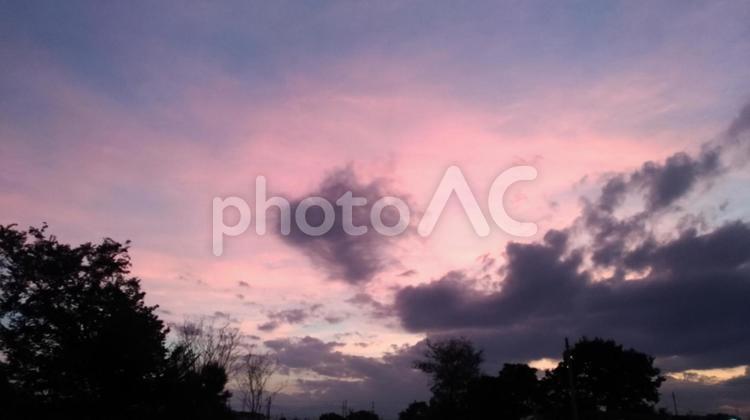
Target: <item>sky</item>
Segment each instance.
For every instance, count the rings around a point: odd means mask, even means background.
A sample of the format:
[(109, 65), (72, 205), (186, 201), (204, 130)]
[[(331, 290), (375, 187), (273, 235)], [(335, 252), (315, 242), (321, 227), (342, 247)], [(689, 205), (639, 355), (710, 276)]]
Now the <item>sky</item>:
[[(466, 336), (486, 351), (484, 370), (491, 374), (506, 362), (528, 362), (547, 369), (559, 358), (564, 337), (601, 336), (652, 354), (668, 378), (661, 393), (677, 392), (682, 410), (750, 412), (750, 193), (747, 161), (750, 156), (750, 3), (742, 1), (390, 2), (0, 2), (0, 223), (38, 226), (45, 222), (62, 241), (131, 240), (132, 271), (167, 322), (209, 317), (238, 326), (259, 348), (274, 352), (281, 364), (279, 409), (290, 415), (338, 411), (344, 399), (353, 408), (375, 408), (389, 419), (412, 400), (428, 398), (427, 378), (409, 368), (428, 338)], [(396, 196), (408, 203), (413, 217), (405, 233), (390, 238), (373, 232), (350, 238), (338, 226), (320, 238), (249, 231), (226, 239), (221, 257), (212, 253), (212, 199), (239, 196), (254, 208), (256, 177), (266, 177), (269, 195), (287, 197), (295, 209), (305, 197), (320, 196), (334, 202), (344, 190), (368, 198), (367, 211), (380, 196)], [(416, 235), (416, 227), (448, 167), (458, 166), (488, 219), (488, 193), (495, 177), (518, 164), (536, 168), (535, 180), (512, 185), (503, 202), (510, 216), (539, 226), (534, 237), (515, 237), (491, 223), (490, 235), (478, 236), (454, 196), (429, 237)], [(238, 218), (228, 210), (226, 224)]]

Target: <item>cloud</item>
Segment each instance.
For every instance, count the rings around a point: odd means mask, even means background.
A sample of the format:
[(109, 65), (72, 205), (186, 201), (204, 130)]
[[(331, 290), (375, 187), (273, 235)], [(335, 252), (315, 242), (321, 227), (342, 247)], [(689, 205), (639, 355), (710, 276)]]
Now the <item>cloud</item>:
[[(353, 208), (352, 221), (355, 226), (370, 226), (370, 211), (373, 204), (382, 197), (398, 195), (389, 191), (388, 181), (381, 179), (377, 179), (367, 183), (360, 182), (351, 166), (331, 172), (323, 181), (318, 189), (305, 195), (305, 197), (321, 197), (333, 204), (335, 213), (335, 223), (329, 232), (317, 237), (304, 234), (292, 220), (291, 234), (281, 237), (289, 244), (301, 250), (310, 257), (314, 264), (327, 272), (330, 279), (339, 280), (354, 284), (367, 282), (384, 269), (397, 261), (387, 251), (393, 239), (377, 233), (371, 228), (364, 234), (357, 236), (347, 234), (343, 227), (342, 207), (335, 204), (340, 197), (350, 190), (354, 197), (362, 197), (367, 200), (367, 204)], [(307, 222), (312, 226), (319, 226), (323, 221), (323, 212), (316, 206), (307, 211)], [(398, 214), (393, 208), (386, 208), (382, 213), (382, 221), (390, 227), (398, 222)], [(292, 215), (302, 200), (291, 203)]]
[[(596, 200), (583, 199), (583, 211), (575, 227), (588, 233), (591, 237), (592, 260), (596, 265), (613, 267), (620, 272), (629, 243), (646, 240), (652, 234), (653, 225), (658, 224), (658, 218), (666, 214), (674, 215), (678, 203), (687, 197), (699, 187), (710, 188), (713, 181), (729, 171), (743, 168), (750, 154), (748, 138), (742, 137), (750, 127), (750, 104), (746, 104), (730, 124), (725, 134), (712, 141), (704, 143), (695, 158), (684, 152), (675, 153), (662, 162), (648, 161), (635, 171), (610, 175), (604, 183)], [(617, 210), (622, 211), (626, 200), (633, 196), (643, 201), (643, 209), (626, 217), (616, 216)], [(687, 220), (701, 221), (700, 215), (687, 215)]]
[(285, 309), (277, 311), (273, 311), (268, 314), (268, 321), (258, 326), (259, 330), (268, 332), (276, 329), (283, 324), (301, 324), (316, 314), (319, 309), (323, 306), (319, 304), (315, 304), (305, 308), (299, 308)]
[(232, 315), (226, 312), (219, 311), (215, 311), (212, 316), (214, 318), (220, 319), (218, 318), (230, 319)]
[(330, 324), (338, 324), (342, 322), (348, 318), (348, 316), (346, 315), (329, 315), (324, 317), (324, 320)]
[[(697, 185), (706, 184), (722, 173), (724, 169), (721, 160), (721, 147), (717, 145), (705, 145), (698, 157), (694, 158), (683, 152), (677, 153), (667, 158), (663, 163), (650, 161), (643, 164), (639, 169), (628, 174), (617, 174), (610, 177), (602, 187), (598, 200), (593, 203), (584, 199), (584, 208), (577, 227), (584, 230), (592, 236), (592, 258), (596, 264), (616, 267), (622, 262), (622, 258), (628, 243), (649, 236), (649, 222), (670, 211), (670, 207), (693, 191)], [(643, 210), (627, 217), (616, 217), (616, 212), (623, 204), (629, 195), (636, 195), (643, 199)]]
[(744, 106), (740, 112), (730, 125), (727, 131), (727, 135), (731, 138), (736, 138), (742, 135), (747, 131), (750, 130), (750, 102)]
[[(680, 210), (672, 205), (686, 197), (698, 183), (710, 181), (722, 173), (722, 153), (733, 153), (725, 138), (718, 142), (706, 145), (695, 158), (679, 152), (661, 163), (649, 162), (633, 172), (611, 175), (602, 186), (597, 201), (584, 200), (581, 217), (570, 228), (548, 231), (542, 241), (531, 243), (509, 243), (505, 249), (505, 264), (495, 273), (501, 280), (494, 286), (489, 286), (461, 270), (452, 271), (429, 283), (401, 289), (395, 296), (394, 311), (404, 327), (411, 332), (425, 332), (433, 336), (464, 335), (471, 337), (493, 357), (507, 361), (557, 357), (564, 337), (597, 336), (612, 338), (657, 356), (660, 366), (669, 369), (704, 368), (749, 364), (750, 340), (745, 321), (750, 317), (750, 244), (750, 224), (743, 221), (730, 221), (711, 226), (688, 223), (676, 230), (660, 234), (655, 230), (660, 212), (675, 217)], [(619, 214), (629, 193), (643, 197), (642, 209), (630, 215)]]
[(279, 323), (274, 321), (269, 321), (258, 325), (258, 330), (268, 332), (272, 331), (278, 328), (279, 327)]
[(681, 412), (702, 411), (709, 409), (731, 413), (740, 412), (744, 414), (750, 411), (750, 402), (746, 399), (750, 392), (750, 368), (747, 368), (745, 375), (717, 383), (708, 383), (675, 379), (671, 378), (666, 381), (662, 388), (662, 394), (668, 395), (674, 392), (677, 398), (678, 406)]
[(668, 158), (664, 164), (657, 164), (653, 162), (646, 162), (641, 169), (631, 175), (630, 180), (632, 185), (644, 191), (647, 204), (647, 210), (654, 211), (661, 209), (673, 203), (691, 190), (701, 180), (717, 175), (720, 171), (719, 152), (713, 148), (702, 152), (699, 157), (694, 159), (685, 153), (678, 153)]
[[(650, 274), (636, 280), (624, 281), (617, 279), (593, 281), (593, 275), (583, 267), (580, 253), (567, 254), (551, 237), (560, 233), (548, 234), (544, 244), (509, 244), (505, 277), (499, 290), (481, 291), (467, 286), (468, 279), (460, 272), (453, 272), (432, 283), (403, 289), (397, 294), (395, 307), (402, 324), (411, 331), (441, 333), (461, 331), (476, 334), (483, 341), (494, 339), (508, 347), (501, 351), (507, 357), (553, 357), (559, 355), (559, 344), (565, 336), (602, 336), (615, 338), (629, 345), (654, 354), (672, 367), (720, 367), (747, 363), (750, 346), (745, 320), (750, 317), (750, 308), (745, 302), (750, 301), (750, 225), (735, 221), (703, 236), (689, 230), (673, 241), (657, 244), (649, 243), (631, 253), (627, 258), (635, 269), (650, 268)], [(538, 348), (524, 348), (541, 344), (529, 339), (530, 335), (542, 337), (549, 343)]]
[(744, 302), (750, 301), (750, 226), (736, 221), (703, 236), (689, 230), (673, 241), (656, 244), (651, 242), (632, 252), (627, 258), (633, 269), (650, 268), (650, 274), (637, 280), (625, 281), (615, 279), (593, 282), (591, 273), (583, 268), (581, 255), (575, 251), (567, 256), (560, 244), (560, 232), (550, 232), (542, 244), (510, 244), (507, 249), (508, 262), (504, 270), (506, 274), (499, 290), (485, 291), (475, 290), (462, 272), (452, 272), (432, 283), (403, 289), (397, 294), (395, 309), (403, 325), (410, 330), (441, 334), (461, 332), (474, 335), (481, 341), (496, 340), (497, 344), (487, 343), (492, 349), (503, 343), (499, 356), (513, 359), (552, 357), (559, 355), (559, 344), (565, 336), (597, 335), (616, 338), (631, 346), (651, 352), (676, 367), (725, 366), (746, 363), (750, 345), (744, 320), (750, 318), (750, 308)]
[[(680, 201), (685, 199), (701, 185), (707, 191), (718, 177), (732, 171), (744, 168), (750, 155), (748, 138), (743, 137), (750, 124), (750, 104), (747, 104), (731, 123), (725, 133), (712, 141), (704, 143), (695, 158), (684, 152), (675, 153), (663, 162), (648, 161), (635, 171), (611, 175), (602, 186), (599, 197), (595, 201), (583, 200), (584, 208), (575, 228), (586, 231), (591, 237), (592, 260), (596, 264), (613, 268), (622, 276), (623, 259), (631, 243), (648, 240), (654, 233), (654, 226), (660, 225), (659, 218), (665, 215), (678, 217)], [(627, 198), (633, 196), (643, 201), (643, 209), (629, 216), (616, 216), (617, 210), (622, 211)], [(694, 225), (705, 224), (701, 214), (682, 214), (682, 222)], [(726, 208), (726, 204), (721, 204), (720, 209)]]
[(346, 300), (346, 302), (368, 311), (373, 318), (385, 318), (393, 315), (392, 307), (376, 300), (369, 294), (362, 292), (357, 294)]
[(343, 344), (336, 342), (325, 342), (319, 339), (308, 336), (301, 338), (270, 340), (265, 342), (266, 346), (273, 350), (282, 368), (288, 373), (297, 372), (298, 376), (302, 372), (314, 373), (318, 378), (300, 377), (295, 384), (301, 391), (301, 395), (283, 395), (279, 401), (280, 406), (296, 399), (304, 401), (307, 406), (323, 405), (336, 400), (336, 406), (340, 405), (341, 396), (345, 396), (353, 407), (369, 408), (372, 401), (377, 401), (378, 411), (392, 417), (416, 398), (426, 399), (427, 381), (426, 377), (412, 368), (413, 361), (421, 357), (422, 345), (400, 348), (379, 358), (348, 355), (338, 350)]

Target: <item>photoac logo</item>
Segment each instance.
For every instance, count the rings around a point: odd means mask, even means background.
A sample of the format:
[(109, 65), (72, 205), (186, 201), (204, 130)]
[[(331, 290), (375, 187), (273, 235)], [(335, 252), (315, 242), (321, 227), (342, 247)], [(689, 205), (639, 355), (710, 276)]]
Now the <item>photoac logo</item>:
[[(312, 237), (322, 236), (331, 231), (337, 221), (334, 204), (340, 208), (341, 226), (345, 234), (353, 236), (365, 235), (372, 229), (380, 235), (395, 236), (402, 234), (411, 226), (411, 212), (407, 202), (397, 197), (385, 195), (374, 202), (370, 210), (369, 225), (355, 225), (353, 219), (354, 208), (368, 205), (367, 198), (354, 196), (353, 192), (347, 190), (333, 203), (324, 197), (314, 196), (304, 198), (296, 204), (294, 211), (288, 200), (279, 196), (267, 197), (267, 182), (265, 176), (257, 176), (255, 186), (255, 234), (264, 235), (268, 232), (267, 211), (274, 206), (279, 212), (279, 233), (286, 236), (292, 232), (292, 215), (297, 230)], [(490, 234), (490, 226), (462, 172), (457, 166), (450, 166), (445, 172), (417, 226), (417, 233), (423, 237), (429, 236), (433, 231), (451, 196), (455, 195), (477, 235), (484, 237)], [(499, 228), (510, 235), (521, 237), (532, 237), (538, 230), (536, 223), (519, 221), (511, 217), (504, 208), (504, 196), (509, 187), (518, 182), (535, 180), (538, 172), (533, 166), (514, 166), (504, 171), (493, 181), (488, 194), (487, 203), (491, 217)], [(250, 226), (253, 219), (249, 204), (241, 197), (231, 196), (226, 198), (217, 197), (213, 199), (212, 214), (213, 252), (215, 256), (222, 256), (225, 236), (234, 237), (245, 233)], [(225, 222), (225, 210), (235, 208), (239, 215), (236, 223), (228, 226)], [(383, 214), (389, 207), (398, 215), (395, 223), (385, 224)], [(308, 212), (316, 207), (322, 216), (317, 224), (309, 223)]]

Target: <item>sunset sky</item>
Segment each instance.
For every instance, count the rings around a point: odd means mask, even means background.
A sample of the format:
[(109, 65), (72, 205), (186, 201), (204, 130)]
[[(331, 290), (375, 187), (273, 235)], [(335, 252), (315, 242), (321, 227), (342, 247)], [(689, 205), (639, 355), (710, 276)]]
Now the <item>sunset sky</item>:
[[(0, 223), (39, 226), (45, 221), (62, 242), (130, 240), (133, 270), (164, 321), (211, 316), (237, 325), (259, 347), (276, 353), (283, 367), (281, 407), (292, 415), (337, 410), (344, 400), (357, 409), (375, 407), (389, 419), (411, 401), (428, 397), (427, 378), (409, 368), (427, 337), (466, 336), (486, 351), (485, 371), (494, 372), (505, 362), (528, 362), (547, 369), (559, 358), (564, 337), (602, 336), (651, 354), (669, 378), (661, 393), (676, 392), (683, 410), (750, 412), (750, 76), (750, 1), (399, 2), (25, 2), (0, 0)], [(256, 176), (267, 178), (269, 193), (297, 201), (309, 196), (338, 197), (335, 192), (349, 190), (372, 201), (383, 195), (399, 196), (411, 205), (412, 227), (398, 237), (325, 235), (315, 240), (250, 231), (226, 240), (222, 257), (212, 254), (212, 199), (235, 196), (254, 202)], [(493, 224), (488, 237), (478, 237), (454, 198), (430, 237), (417, 236), (415, 228), (447, 167), (459, 166), (489, 221), (488, 190), (497, 175), (516, 164), (536, 167), (538, 179), (512, 186), (504, 200), (509, 214), (539, 224), (534, 238), (513, 238)]]

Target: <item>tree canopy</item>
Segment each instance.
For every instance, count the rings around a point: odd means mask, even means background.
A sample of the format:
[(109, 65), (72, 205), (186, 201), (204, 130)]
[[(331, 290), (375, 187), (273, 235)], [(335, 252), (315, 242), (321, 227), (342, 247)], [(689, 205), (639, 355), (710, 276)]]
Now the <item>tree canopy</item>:
[(46, 226), (22, 231), (13, 226), (0, 226), (0, 383), (0, 391), (9, 398), (2, 411), (9, 418), (46, 418), (53, 412), (56, 418), (94, 419), (103, 418), (152, 418), (185, 406), (201, 407), (185, 418), (201, 418), (198, 414), (210, 406), (221, 412), (229, 395), (223, 390), (227, 377), (223, 367), (206, 364), (197, 369), (194, 355), (181, 346), (171, 349), (166, 346), (167, 327), (155, 314), (156, 307), (146, 305), (139, 279), (130, 275), (129, 245), (106, 239), (97, 244), (87, 243), (77, 246), (65, 245), (46, 232)]
[(457, 413), (465, 412), (469, 385), (481, 375), (480, 367), (483, 360), (482, 351), (476, 350), (471, 342), (462, 338), (436, 342), (427, 341), (427, 348), (424, 354), (424, 359), (415, 362), (415, 367), (431, 376), (433, 397), (430, 405), (440, 407), (438, 411), (448, 418), (456, 418)]
[(551, 410), (570, 412), (562, 407), (571, 407), (570, 393), (573, 392), (576, 404), (582, 415), (589, 413), (636, 413), (653, 412), (655, 404), (659, 401), (659, 387), (665, 379), (654, 365), (653, 357), (632, 349), (627, 349), (611, 340), (582, 338), (571, 349), (567, 350), (562, 362), (553, 370), (548, 373), (544, 380), (545, 397)]

